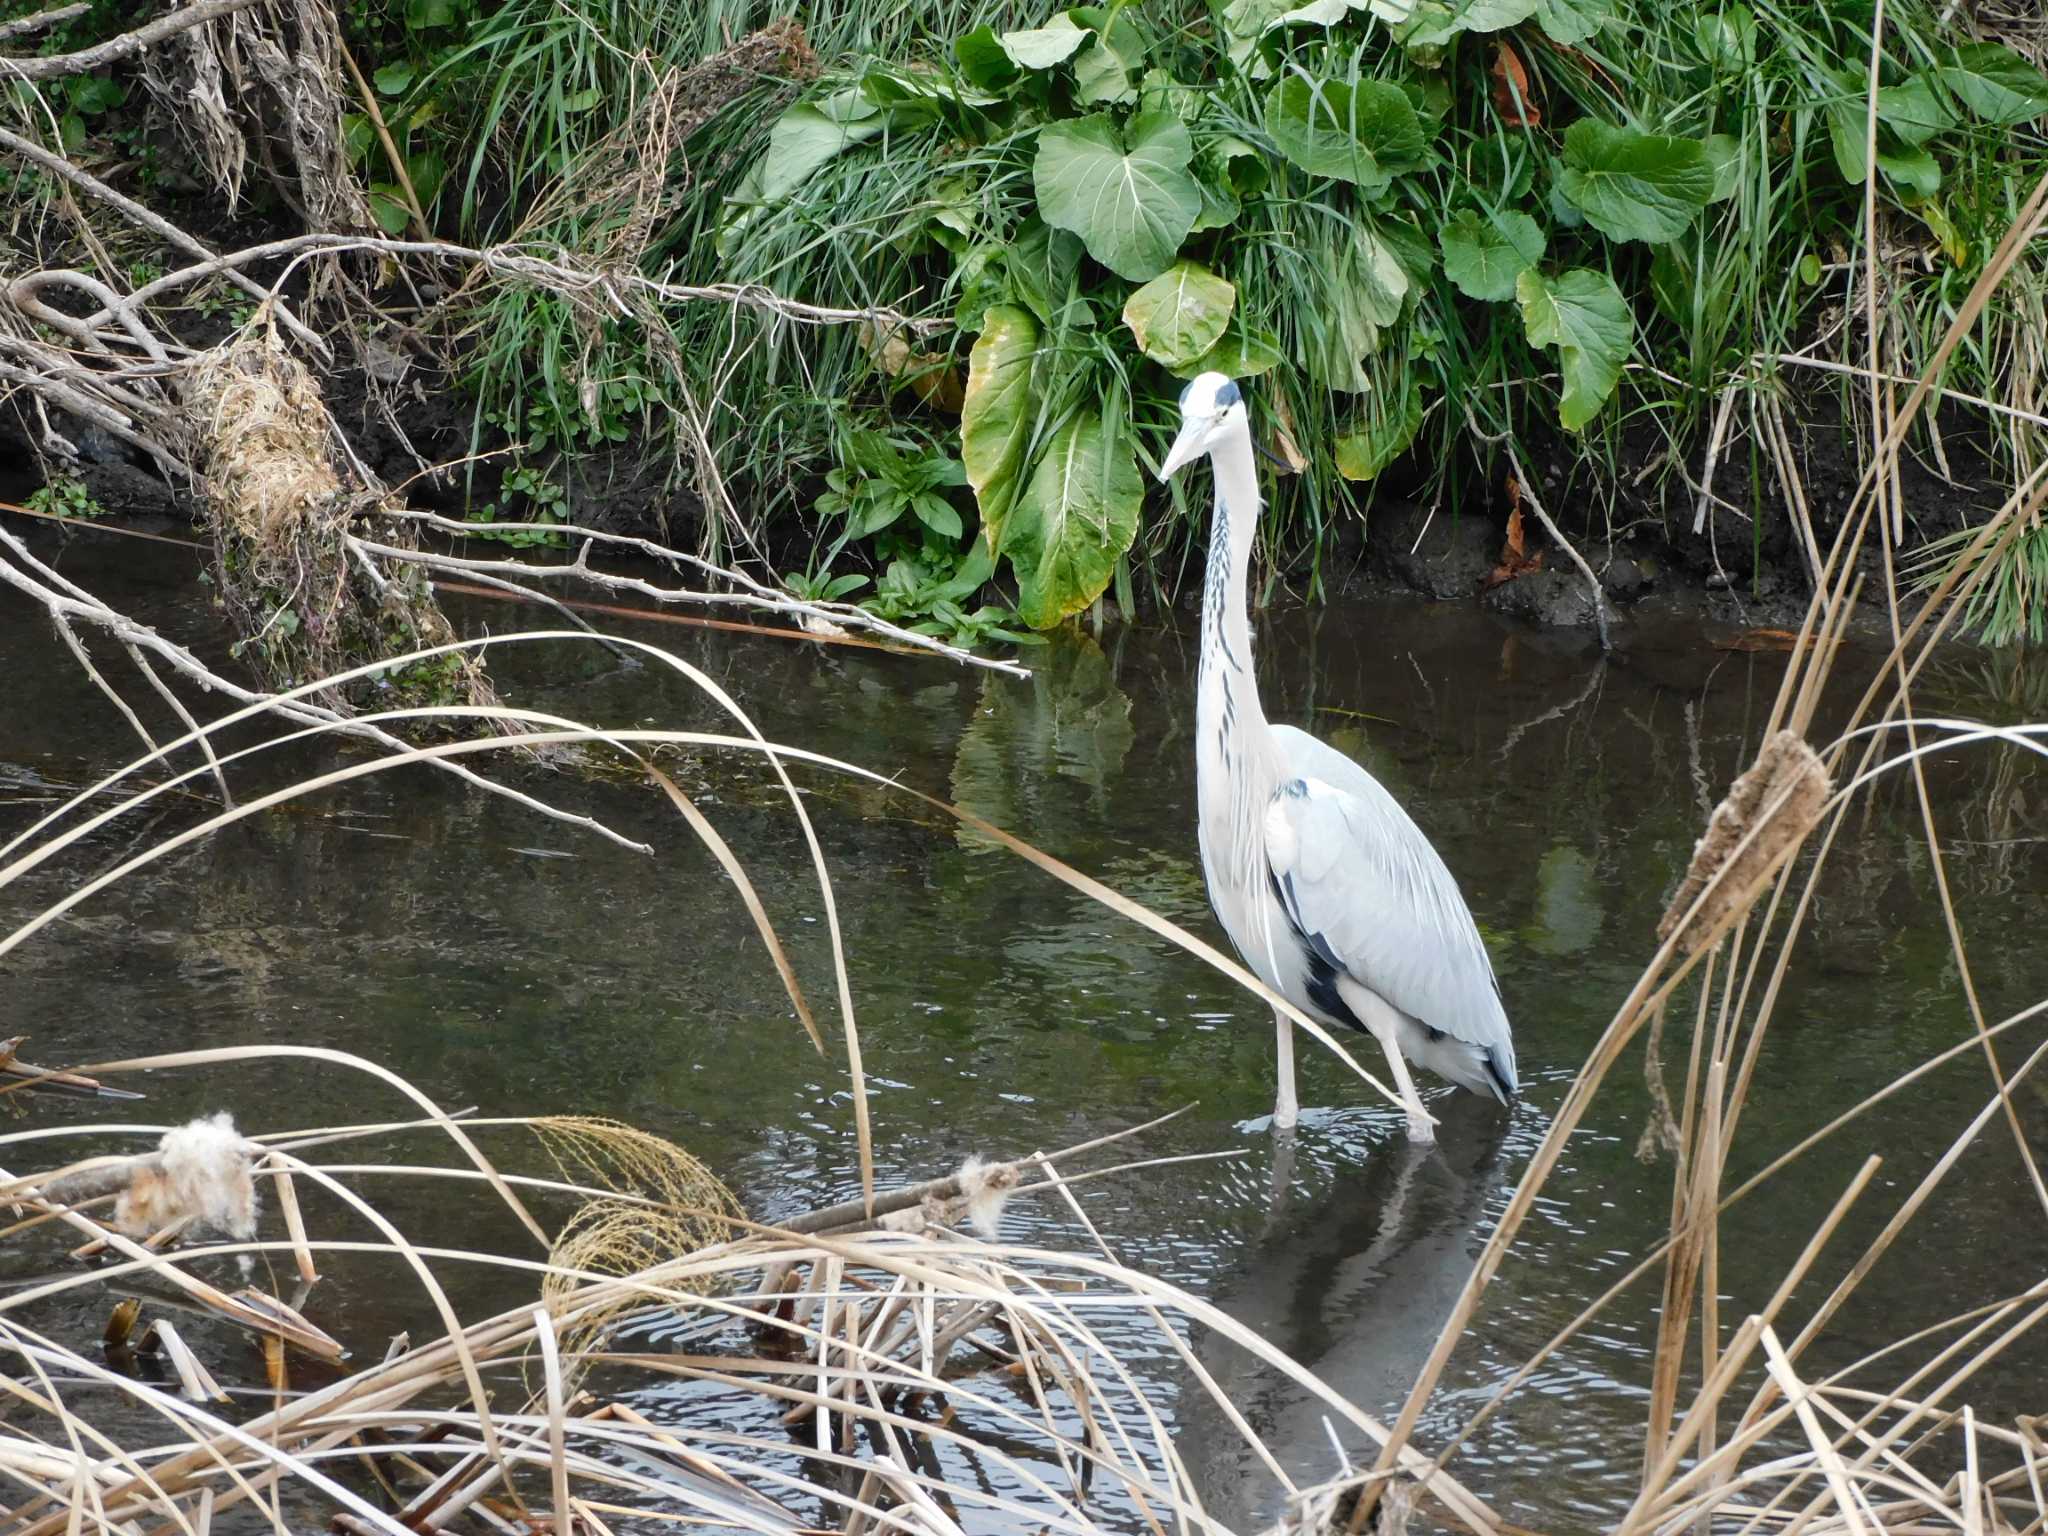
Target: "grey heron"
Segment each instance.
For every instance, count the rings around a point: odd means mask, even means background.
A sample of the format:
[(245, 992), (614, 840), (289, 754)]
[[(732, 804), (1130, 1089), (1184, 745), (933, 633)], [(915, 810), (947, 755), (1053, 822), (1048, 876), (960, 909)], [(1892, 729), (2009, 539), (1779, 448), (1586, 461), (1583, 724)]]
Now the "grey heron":
[[(1201, 619), (1196, 744), (1200, 857), (1213, 910), (1244, 962), (1260, 979), (1318, 1022), (1367, 1031), (1385, 1051), (1414, 1140), (1430, 1140), (1433, 1124), (1408, 1072), (1411, 1061), (1471, 1091), (1508, 1102), (1518, 1086), (1510, 1028), (1486, 949), (1457, 883), (1427, 838), (1387, 790), (1346, 755), (1293, 726), (1269, 724), (1263, 712), (1252, 666), (1246, 578), (1261, 505), (1245, 401), (1236, 382), (1213, 371), (1197, 376), (1181, 393), (1182, 428), (1158, 472), (1163, 482), (1201, 454), (1211, 460), (1215, 498)], [(1275, 1128), (1290, 1128), (1298, 1117), (1291, 1022), (1276, 1010), (1279, 1081)]]

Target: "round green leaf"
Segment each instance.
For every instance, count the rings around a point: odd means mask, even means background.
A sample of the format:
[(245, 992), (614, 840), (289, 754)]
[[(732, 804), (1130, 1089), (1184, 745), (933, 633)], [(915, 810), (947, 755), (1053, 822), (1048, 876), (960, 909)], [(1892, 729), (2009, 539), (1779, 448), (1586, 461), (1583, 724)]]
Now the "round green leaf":
[(1739, 73), (1755, 61), (1757, 30), (1753, 15), (1747, 6), (1738, 4), (1699, 18), (1695, 25), (1695, 39), (1702, 56), (1719, 71), (1730, 74)]
[(983, 331), (971, 350), (961, 412), (961, 456), (991, 551), (1000, 547), (1004, 521), (1014, 501), (1023, 472), (1023, 458), (1034, 415), (1033, 367), (1039, 344), (1038, 326), (1027, 311), (1014, 305), (994, 305), (985, 312)]
[(1195, 361), (1216, 345), (1226, 330), (1236, 302), (1235, 286), (1196, 262), (1182, 260), (1132, 294), (1121, 314), (1145, 355), (1172, 369)]
[(1538, 11), (1538, 0), (1457, 0), (1452, 6), (1455, 30), (1482, 33), (1496, 32), (1520, 24)]
[(1047, 629), (1093, 602), (1109, 586), (1117, 561), (1136, 539), (1144, 488), (1128, 434), (1111, 435), (1099, 414), (1074, 418), (1053, 436), (1007, 522), (1002, 544), (1019, 582), (1018, 614), (1035, 629)]
[(1438, 231), (1446, 275), (1468, 298), (1496, 302), (1514, 298), (1517, 277), (1542, 260), (1546, 244), (1544, 232), (1531, 216), (1507, 209), (1488, 217), (1468, 208), (1449, 221)]
[(414, 69), (406, 61), (383, 65), (374, 72), (372, 79), (379, 93), (386, 96), (396, 97), (404, 93), (414, 78)]
[(1040, 215), (1048, 225), (1078, 234), (1092, 257), (1124, 278), (1145, 282), (1169, 266), (1202, 209), (1201, 191), (1189, 169), (1193, 146), (1185, 124), (1166, 113), (1149, 113), (1134, 118), (1123, 133), (1106, 113), (1053, 123), (1041, 130), (1032, 171)]
[(1311, 175), (1332, 177), (1376, 190), (1386, 185), (1395, 174), (1415, 168), (1424, 158), (1427, 142), (1420, 118), (1405, 92), (1391, 83), (1379, 81), (1317, 81), (1291, 74), (1268, 94), (1264, 112), (1265, 127), (1285, 157)]
[(1573, 123), (1566, 133), (1561, 191), (1594, 227), (1614, 240), (1666, 241), (1678, 236), (1713, 196), (1714, 176), (1705, 148), (1697, 141), (1613, 127), (1590, 118)]
[(1612, 279), (1603, 272), (1574, 268), (1551, 280), (1530, 269), (1518, 277), (1516, 297), (1522, 312), (1528, 341), (1533, 346), (1554, 346), (1558, 350), (1564, 383), (1558, 418), (1567, 429), (1578, 430), (1594, 417), (1614, 389), (1632, 345), (1633, 326), (1629, 308)]
[(1584, 43), (1616, 20), (1611, 0), (1538, 0), (1537, 17), (1540, 28), (1553, 41), (1570, 46)]

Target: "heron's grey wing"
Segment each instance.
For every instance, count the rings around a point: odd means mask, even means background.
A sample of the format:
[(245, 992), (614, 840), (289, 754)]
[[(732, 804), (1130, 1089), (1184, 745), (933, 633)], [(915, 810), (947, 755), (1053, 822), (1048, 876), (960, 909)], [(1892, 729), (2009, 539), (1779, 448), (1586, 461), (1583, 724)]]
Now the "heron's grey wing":
[(1510, 1087), (1516, 1079), (1509, 1026), (1484, 943), (1454, 877), (1414, 821), (1371, 775), (1339, 751), (1294, 728), (1276, 727), (1288, 772), (1266, 813), (1268, 859), (1279, 896), (1303, 937), (1329, 960), (1414, 1020), (1493, 1054)]

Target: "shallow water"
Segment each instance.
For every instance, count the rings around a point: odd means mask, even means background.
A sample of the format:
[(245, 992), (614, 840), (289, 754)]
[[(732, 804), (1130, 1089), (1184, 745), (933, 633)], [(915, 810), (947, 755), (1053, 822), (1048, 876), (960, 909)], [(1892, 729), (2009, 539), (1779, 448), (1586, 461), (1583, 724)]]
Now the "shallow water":
[[(1242, 1159), (1169, 1167), (1092, 1187), (1087, 1209), (1125, 1259), (1212, 1297), (1376, 1413), (1390, 1413), (1569, 1081), (1652, 949), (1652, 930), (1705, 816), (1767, 721), (1783, 658), (1722, 649), (1696, 631), (1630, 632), (1616, 657), (1464, 608), (1382, 601), (1271, 616), (1259, 626), (1267, 713), (1326, 734), (1401, 796), (1459, 876), (1492, 949), (1514, 1022), (1525, 1095), (1511, 1115), (1446, 1098), (1441, 1146), (1419, 1156), (1338, 1063), (1306, 1049), (1303, 1127), (1276, 1207), (1269, 1023), (1217, 974), (904, 797), (816, 772), (803, 776), (839, 898), (885, 1183), (928, 1177), (968, 1155), (1060, 1147), (1199, 1100), (1142, 1146), (1156, 1156), (1244, 1146)], [(738, 900), (672, 814), (641, 788), (523, 775), (522, 785), (656, 846), (652, 860), (415, 770), (257, 817), (104, 892), (0, 966), (0, 1011), (43, 1063), (267, 1041), (325, 1044), (384, 1062), (451, 1107), (613, 1115), (688, 1145), (766, 1219), (858, 1192), (846, 1072), (806, 1045)], [(768, 735), (848, 759), (970, 808), (1213, 939), (1193, 845), (1193, 633), (1125, 630), (1032, 653), (1029, 682), (875, 653), (648, 625), (621, 631), (675, 649), (735, 695)], [(1894, 779), (1843, 832), (1764, 1050), (1731, 1171), (1738, 1178), (1969, 1029), (1910, 790)], [(1633, 1052), (1570, 1147), (1422, 1430), (1435, 1440), (1667, 1230), (1671, 1167), (1634, 1156), (1649, 1107)], [(1656, 1299), (1646, 1290), (1558, 1354), (1466, 1450), (1459, 1473), (1513, 1521), (1568, 1528), (1614, 1515), (1633, 1491)], [(2048, 994), (2048, 774), (2007, 750), (1980, 750), (1929, 769), (1977, 988), (1992, 1020)], [(1728, 1216), (1720, 1257), (1724, 1323), (1755, 1308), (1868, 1153), (1886, 1164), (1820, 1274), (1829, 1285), (1989, 1094), (1982, 1059), (1965, 1058), (1849, 1128)], [(2005, 1129), (1995, 1122), (1817, 1349), (1821, 1367), (2041, 1277), (2048, 1234)], [(0, 839), (131, 753), (130, 741), (41, 620), (0, 603)], [(834, 994), (818, 896), (798, 828), (757, 766), (701, 757), (680, 777), (746, 861), (825, 1022)], [(403, 1116), (404, 1105), (360, 1075), (261, 1064), (151, 1077), (138, 1124), (231, 1106), (249, 1129)], [(512, 701), (599, 722), (718, 729), (715, 712), (675, 677), (559, 645), (493, 662)], [(203, 653), (221, 638), (186, 559), (76, 544), (66, 572)], [(1922, 710), (2008, 720), (2048, 718), (2048, 683), (2014, 659), (1960, 651), (1937, 665)], [(1292, 1387), (1211, 1352), (1254, 1421), (1303, 1476), (1337, 1469), (1319, 1414)], [(402, 1222), (454, 1247), (512, 1241), (497, 1209), (458, 1188), (364, 1180)], [(342, 1280), (321, 1289), (313, 1316), (360, 1352), (433, 1320), (413, 1289)], [(1150, 1363), (1229, 1520), (1270, 1513), (1270, 1499), (1162, 1358)], [(188, 801), (0, 892), (6, 924), (197, 814)], [(1982, 1414), (2037, 1411), (2042, 1350), (2024, 1341), (1972, 1389)], [(1070, 1248), (1085, 1240), (1059, 1207), (1017, 1202), (1004, 1214), (1005, 1235)], [(107, 1118), (103, 1109), (38, 1100), (22, 1127)], [(2027, 1136), (2048, 1144), (2048, 1098), (2031, 1082), (2016, 1097)], [(215, 1373), (260, 1383), (260, 1365), (221, 1335)], [(501, 1277), (479, 1273), (466, 1312), (517, 1301)], [(78, 1298), (58, 1328), (97, 1329), (106, 1301)], [(512, 610), (478, 604), (457, 622), (508, 629)], [(1852, 649), (1837, 674), (1859, 689), (1876, 657)], [(1690, 1011), (1681, 999), (1666, 1056), (1682, 1063)], [(2015, 1065), (2044, 1033), (2027, 1025), (2000, 1052)], [(1822, 709), (1821, 736), (1851, 701), (1846, 686)]]

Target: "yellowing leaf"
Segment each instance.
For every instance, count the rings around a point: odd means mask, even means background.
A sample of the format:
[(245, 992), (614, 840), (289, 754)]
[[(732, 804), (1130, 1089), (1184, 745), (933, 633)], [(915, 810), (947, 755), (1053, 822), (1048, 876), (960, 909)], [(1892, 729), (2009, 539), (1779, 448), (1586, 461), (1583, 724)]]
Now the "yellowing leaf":
[(1121, 314), (1145, 355), (1173, 370), (1194, 362), (1216, 345), (1228, 326), (1237, 299), (1234, 286), (1197, 262), (1182, 260), (1132, 294)]
[(1032, 379), (1039, 338), (1038, 326), (1028, 312), (1013, 305), (997, 305), (987, 311), (982, 332), (970, 354), (968, 379), (961, 408), (961, 457), (981, 515), (983, 531), (992, 554), (1001, 548), (1004, 521), (1016, 498), (1034, 408)]

